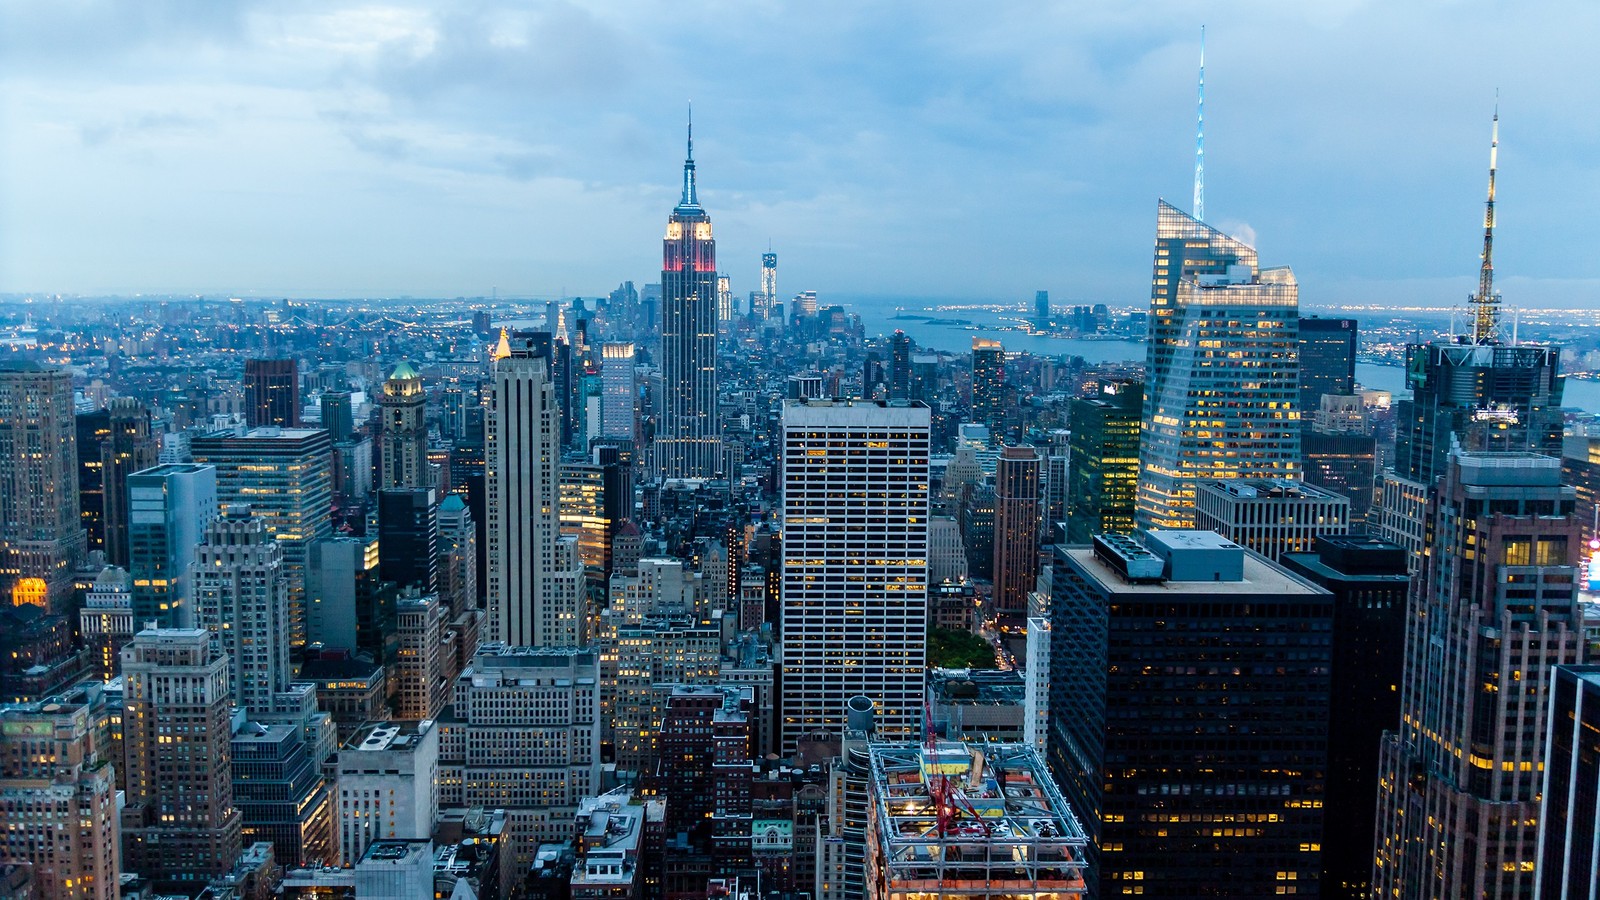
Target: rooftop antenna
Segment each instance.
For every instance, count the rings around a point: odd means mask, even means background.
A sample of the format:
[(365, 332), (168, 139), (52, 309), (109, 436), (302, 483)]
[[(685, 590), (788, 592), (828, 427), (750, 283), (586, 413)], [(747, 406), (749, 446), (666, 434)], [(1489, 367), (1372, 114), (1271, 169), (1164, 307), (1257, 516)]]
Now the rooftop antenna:
[(1493, 291), (1492, 243), (1495, 220), (1495, 179), (1497, 163), (1498, 129), (1498, 95), (1497, 91), (1492, 128), (1488, 187), (1485, 212), (1484, 239), (1478, 291), (1470, 300), (1474, 311), (1473, 343), (1487, 344), (1496, 342), (1500, 296)]
[(682, 197), (679, 205), (688, 206), (698, 206), (698, 202), (695, 181), (695, 167), (693, 159), (692, 118), (692, 100), (688, 109), (687, 138), (687, 153), (684, 168), (684, 179)]
[(1204, 92), (1204, 64), (1205, 26), (1201, 25), (1200, 58), (1198, 88), (1197, 119), (1197, 137), (1192, 210), (1195, 220), (1204, 221), (1204, 151), (1203, 128)]

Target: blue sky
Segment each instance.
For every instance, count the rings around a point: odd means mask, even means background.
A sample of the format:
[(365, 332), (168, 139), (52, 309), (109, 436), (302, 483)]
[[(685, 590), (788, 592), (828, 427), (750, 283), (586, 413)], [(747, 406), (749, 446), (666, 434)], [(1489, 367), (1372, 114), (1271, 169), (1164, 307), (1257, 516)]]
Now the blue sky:
[(1326, 2), (954, 3), (765, 2), (411, 3), (0, 1), (0, 292), (165, 292), (276, 296), (596, 295), (621, 280), (654, 281), (663, 223), (679, 189), (685, 104), (694, 101), (701, 196), (718, 230), (720, 262), (740, 295), (754, 288), (768, 239), (780, 255), (780, 290), (1006, 300), (1046, 287), (1058, 299), (1134, 303), (1146, 298), (1156, 198), (1190, 203), (1198, 30), (1207, 24), (1207, 216), (1214, 225), (1256, 241), (1264, 264), (1295, 267), (1306, 303), (1458, 304), (1475, 283), (1491, 108), (1498, 88), (1502, 118), (1497, 268), (1508, 305), (1600, 306), (1600, 259), (1591, 242), (1600, 210), (1600, 81), (1590, 60), (1600, 9), (1594, 2)]

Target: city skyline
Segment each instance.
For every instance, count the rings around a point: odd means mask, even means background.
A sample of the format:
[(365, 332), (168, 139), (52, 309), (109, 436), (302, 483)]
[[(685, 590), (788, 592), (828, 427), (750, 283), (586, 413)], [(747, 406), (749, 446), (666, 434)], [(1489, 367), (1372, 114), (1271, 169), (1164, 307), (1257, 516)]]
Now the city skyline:
[(719, 173), (711, 196), (736, 297), (758, 287), (760, 255), (769, 242), (784, 258), (785, 284), (831, 293), (1024, 298), (1040, 287), (1063, 299), (1138, 300), (1150, 202), (1159, 197), (1189, 206), (1200, 25), (1208, 21), (1208, 222), (1296, 265), (1310, 305), (1378, 300), (1457, 304), (1474, 285), (1484, 138), (1497, 86), (1502, 100), (1500, 281), (1509, 306), (1595, 305), (1600, 269), (1567, 238), (1597, 176), (1578, 163), (1593, 139), (1568, 111), (1594, 105), (1596, 86), (1581, 76), (1583, 22), (1600, 14), (1575, 4), (1528, 15), (1484, 9), (1398, 10), (1353, 3), (1249, 15), (1231, 5), (1173, 5), (1163, 14), (1019, 8), (973, 27), (953, 6), (915, 10), (692, 10), (669, 17), (650, 8), (434, 11), (420, 6), (312, 7), (10, 9), (0, 17), (10, 154), (0, 179), (6, 212), (0, 249), (0, 292), (169, 293), (332, 297), (592, 294), (653, 271), (647, 247), (670, 188), (684, 104), (701, 106), (701, 157)]

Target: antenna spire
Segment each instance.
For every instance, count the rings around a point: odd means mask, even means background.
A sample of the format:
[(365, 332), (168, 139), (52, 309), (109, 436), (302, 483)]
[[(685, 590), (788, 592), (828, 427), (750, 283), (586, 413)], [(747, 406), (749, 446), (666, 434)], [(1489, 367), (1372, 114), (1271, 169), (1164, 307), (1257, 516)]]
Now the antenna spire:
[(698, 201), (695, 180), (695, 165), (693, 159), (692, 115), (692, 101), (689, 108), (687, 131), (687, 147), (686, 160), (684, 166), (684, 175), (682, 196), (680, 202), (680, 206), (699, 206)]
[(1197, 220), (1204, 221), (1204, 151), (1203, 128), (1204, 94), (1204, 64), (1205, 26), (1202, 25), (1200, 43), (1200, 60), (1198, 86), (1196, 155), (1192, 211), (1193, 217)]
[(1484, 239), (1478, 291), (1470, 300), (1474, 312), (1473, 342), (1480, 344), (1494, 343), (1498, 338), (1497, 332), (1500, 297), (1493, 289), (1492, 245), (1495, 220), (1495, 183), (1497, 164), (1498, 132), (1498, 100), (1497, 96), (1493, 118), (1491, 141), (1489, 174), (1484, 223)]

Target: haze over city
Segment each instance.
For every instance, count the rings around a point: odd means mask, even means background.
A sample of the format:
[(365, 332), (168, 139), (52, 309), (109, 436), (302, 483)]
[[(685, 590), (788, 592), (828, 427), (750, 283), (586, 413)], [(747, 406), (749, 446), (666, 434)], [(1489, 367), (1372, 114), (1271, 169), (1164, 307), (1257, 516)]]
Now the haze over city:
[(1140, 304), (1148, 289), (1149, 236), (1157, 196), (1190, 205), (1200, 26), (1207, 25), (1207, 220), (1260, 246), (1263, 263), (1294, 265), (1308, 306), (1383, 302), (1458, 305), (1473, 287), (1490, 116), (1498, 92), (1502, 122), (1498, 272), (1509, 306), (1595, 306), (1600, 264), (1584, 242), (1600, 180), (1592, 167), (1600, 89), (1588, 62), (1600, 11), (1590, 3), (1146, 3), (1125, 9), (1096, 4), (672, 4), (453, 4), (87, 2), (0, 7), (0, 292), (335, 297), (584, 295), (651, 272), (660, 212), (675, 196), (687, 103), (694, 102), (702, 194), (718, 211), (723, 260), (738, 293), (756, 287), (758, 257), (769, 242), (784, 255), (786, 284), (839, 294), (1019, 300), (1044, 287), (1060, 298)]

